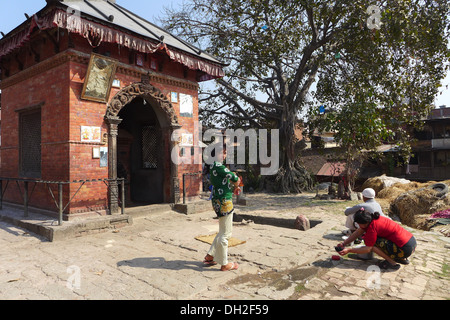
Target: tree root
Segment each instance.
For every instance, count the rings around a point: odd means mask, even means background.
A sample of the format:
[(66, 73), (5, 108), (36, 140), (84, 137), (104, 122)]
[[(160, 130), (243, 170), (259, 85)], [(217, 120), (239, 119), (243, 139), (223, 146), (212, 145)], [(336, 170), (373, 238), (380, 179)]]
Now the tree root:
[(281, 193), (287, 194), (292, 193), (296, 194), (311, 190), (314, 184), (314, 179), (312, 175), (297, 161), (296, 161), (293, 166), (280, 167), (279, 172), (275, 175), (274, 184), (274, 191)]

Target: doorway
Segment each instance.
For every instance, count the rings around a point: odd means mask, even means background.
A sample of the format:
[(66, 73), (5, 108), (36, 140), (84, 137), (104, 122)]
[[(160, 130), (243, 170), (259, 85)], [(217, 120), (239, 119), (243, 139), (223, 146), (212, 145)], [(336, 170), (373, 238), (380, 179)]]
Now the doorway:
[(164, 175), (164, 153), (165, 147), (163, 144), (161, 125), (152, 105), (142, 97), (137, 97), (121, 109), (117, 116), (122, 120), (118, 127), (117, 146), (117, 177), (126, 179), (125, 191), (126, 205), (131, 206), (155, 204), (164, 202), (164, 182), (166, 177)]

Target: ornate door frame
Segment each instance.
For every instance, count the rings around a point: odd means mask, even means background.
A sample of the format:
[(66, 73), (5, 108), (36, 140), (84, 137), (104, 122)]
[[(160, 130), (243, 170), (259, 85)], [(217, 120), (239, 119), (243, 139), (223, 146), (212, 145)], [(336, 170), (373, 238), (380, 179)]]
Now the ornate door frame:
[[(109, 186), (109, 202), (110, 214), (119, 214), (118, 198), (117, 169), (117, 146), (118, 126), (122, 120), (118, 115), (121, 109), (127, 105), (136, 98), (140, 97), (147, 101), (149, 105), (153, 106), (164, 134), (168, 136), (171, 151), (175, 146), (175, 142), (170, 138), (175, 130), (180, 128), (176, 114), (170, 102), (160, 90), (148, 83), (138, 82), (130, 85), (120, 90), (112, 99), (108, 104), (106, 114), (104, 118), (108, 126), (108, 178), (110, 179)], [(170, 197), (169, 201), (173, 203), (178, 203), (180, 198), (178, 171), (178, 166), (171, 160), (170, 171)]]

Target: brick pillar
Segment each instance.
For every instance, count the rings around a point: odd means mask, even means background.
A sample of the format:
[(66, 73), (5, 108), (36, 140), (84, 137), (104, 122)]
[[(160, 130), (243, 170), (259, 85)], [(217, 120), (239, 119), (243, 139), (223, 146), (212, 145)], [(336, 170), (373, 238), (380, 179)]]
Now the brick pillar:
[(111, 215), (115, 215), (119, 214), (118, 197), (117, 171), (117, 147), (118, 125), (121, 123), (122, 119), (115, 117), (107, 117), (105, 120), (109, 126), (108, 141), (108, 178), (110, 179), (109, 184), (109, 207)]

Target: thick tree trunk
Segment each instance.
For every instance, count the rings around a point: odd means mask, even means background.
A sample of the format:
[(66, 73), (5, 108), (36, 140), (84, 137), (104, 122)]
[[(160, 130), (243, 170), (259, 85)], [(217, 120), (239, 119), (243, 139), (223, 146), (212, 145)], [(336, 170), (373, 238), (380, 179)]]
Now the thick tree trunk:
[(300, 193), (311, 189), (313, 185), (313, 179), (310, 173), (303, 167), (295, 150), (296, 144), (298, 140), (295, 136), (295, 130), (296, 120), (294, 116), (282, 122), (280, 130), (280, 167), (276, 176), (275, 179), (278, 192), (285, 193)]

